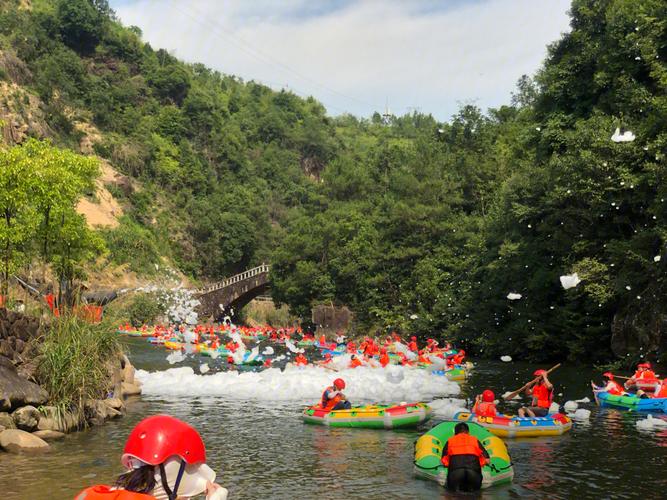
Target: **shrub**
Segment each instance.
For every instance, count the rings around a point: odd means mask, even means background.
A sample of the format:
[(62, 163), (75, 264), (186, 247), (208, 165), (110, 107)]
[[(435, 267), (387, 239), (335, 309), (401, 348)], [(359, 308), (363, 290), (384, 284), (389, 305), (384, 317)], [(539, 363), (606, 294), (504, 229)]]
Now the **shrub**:
[(44, 336), (44, 340), (41, 346), (41, 355), (38, 370), (38, 381), (49, 393), (50, 403), (58, 408), (61, 412), (73, 410), (81, 414), (84, 408), (84, 403), (89, 400), (104, 398), (112, 388), (109, 367), (110, 360), (117, 359), (122, 353), (119, 337), (111, 326), (105, 322), (97, 324), (88, 323), (71, 315), (55, 319)]
[(153, 324), (158, 316), (165, 312), (165, 308), (158, 297), (154, 294), (145, 294), (137, 294), (128, 309), (128, 314), (130, 322), (134, 327), (139, 327), (145, 324)]

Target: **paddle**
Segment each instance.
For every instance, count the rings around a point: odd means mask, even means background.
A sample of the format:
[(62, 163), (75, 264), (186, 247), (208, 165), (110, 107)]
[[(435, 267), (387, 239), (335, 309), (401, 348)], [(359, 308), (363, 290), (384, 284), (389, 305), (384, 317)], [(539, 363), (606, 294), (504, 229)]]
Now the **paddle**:
[[(514, 398), (518, 394), (535, 384), (543, 377), (540, 375), (533, 380), (529, 382), (519, 389), (503, 397), (506, 400), (510, 400)], [(562, 365), (560, 363), (547, 370), (546, 374), (550, 373)]]

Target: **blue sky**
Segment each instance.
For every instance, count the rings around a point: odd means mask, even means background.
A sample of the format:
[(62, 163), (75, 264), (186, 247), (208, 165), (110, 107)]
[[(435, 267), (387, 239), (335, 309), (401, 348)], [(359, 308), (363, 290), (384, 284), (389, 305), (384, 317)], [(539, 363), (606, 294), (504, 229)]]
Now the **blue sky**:
[(385, 109), (386, 102), (395, 115), (418, 110), (446, 120), (463, 104), (473, 103), (485, 109), (507, 103), (521, 74), (534, 74), (546, 56), (546, 46), (567, 31), (569, 0), (358, 0), (110, 0), (111, 5), (125, 25), (138, 25), (153, 48), (164, 48), (183, 60), (203, 63), (222, 72), (265, 83), (274, 89), (287, 88), (300, 95), (312, 95), (323, 103), (332, 115), (349, 112), (362, 117)]

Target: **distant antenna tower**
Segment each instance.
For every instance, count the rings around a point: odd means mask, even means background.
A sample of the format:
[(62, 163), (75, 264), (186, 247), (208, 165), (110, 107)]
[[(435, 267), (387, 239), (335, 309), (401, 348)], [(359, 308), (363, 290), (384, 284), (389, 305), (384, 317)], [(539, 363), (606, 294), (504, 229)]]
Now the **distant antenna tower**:
[(382, 116), (383, 122), (385, 124), (389, 124), (392, 116), (389, 109), (388, 104), (388, 97), (386, 100), (385, 112)]

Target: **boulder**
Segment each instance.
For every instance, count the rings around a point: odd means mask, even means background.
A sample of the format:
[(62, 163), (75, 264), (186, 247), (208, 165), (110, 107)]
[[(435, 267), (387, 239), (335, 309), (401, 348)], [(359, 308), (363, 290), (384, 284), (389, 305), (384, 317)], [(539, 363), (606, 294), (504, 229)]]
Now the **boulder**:
[(29, 405), (19, 408), (12, 413), (12, 417), (17, 428), (28, 432), (32, 432), (36, 429), (41, 416), (39, 412), (35, 407)]
[(0, 447), (7, 451), (12, 453), (29, 452), (36, 452), (48, 450), (50, 446), (43, 439), (28, 432), (16, 429), (9, 429), (0, 433)]
[(123, 371), (122, 376), (122, 380), (130, 384), (135, 384), (135, 369), (128, 360), (126, 356), (124, 356)]
[(0, 425), (1, 425), (7, 429), (14, 429), (17, 427), (16, 426), (12, 417), (9, 413), (4, 412), (0, 412)]
[(45, 441), (51, 441), (61, 439), (65, 437), (65, 434), (61, 432), (49, 430), (39, 430), (32, 433), (34, 435)]
[(38, 406), (46, 403), (48, 398), (47, 392), (36, 384), (25, 379), (19, 376), (15, 369), (8, 367), (4, 363), (0, 365), (0, 412), (27, 405), (34, 405)]
[(136, 383), (131, 383), (123, 382), (121, 391), (124, 398), (131, 396), (141, 395), (141, 387)]
[(117, 411), (122, 412), (125, 410), (125, 405), (121, 399), (119, 398), (108, 398), (103, 401), (107, 406)]
[(42, 414), (39, 420), (37, 428), (39, 430), (50, 430), (67, 433), (77, 429), (83, 426), (83, 422), (80, 416), (73, 413), (67, 412), (62, 415), (60, 415), (56, 408), (51, 406), (42, 407)]
[(94, 400), (86, 403), (86, 412), (89, 422), (94, 425), (101, 425), (107, 420), (122, 416), (121, 412), (110, 407), (103, 400)]

